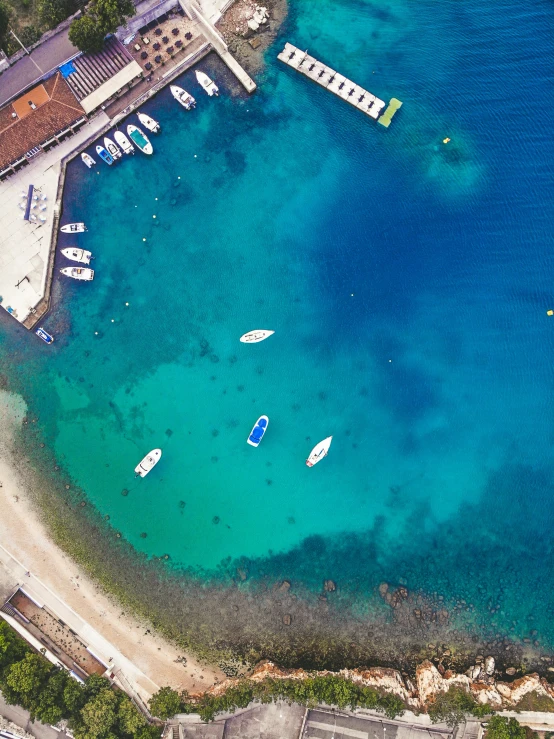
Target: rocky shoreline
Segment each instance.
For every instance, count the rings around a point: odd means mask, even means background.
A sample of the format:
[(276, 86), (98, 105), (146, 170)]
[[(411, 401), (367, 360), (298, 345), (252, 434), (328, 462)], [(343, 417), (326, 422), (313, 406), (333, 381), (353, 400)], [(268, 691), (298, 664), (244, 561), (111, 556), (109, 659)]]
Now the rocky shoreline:
[[(482, 657), (465, 675), (446, 670), (442, 673), (428, 659), (418, 665), (413, 680), (398, 670), (378, 667), (366, 669), (343, 669), (338, 672), (324, 671), (309, 672), (303, 669), (287, 670), (279, 667), (269, 660), (261, 663), (245, 678), (255, 683), (266, 680), (295, 679), (299, 680), (330, 675), (338, 675), (350, 681), (387, 693), (391, 693), (400, 698), (408, 709), (417, 713), (426, 711), (435, 701), (438, 695), (447, 692), (453, 685), (470, 693), (479, 705), (489, 705), (493, 710), (512, 709), (518, 707), (525, 696), (532, 695), (552, 702), (552, 710), (554, 706), (554, 686), (536, 673), (525, 675), (511, 682), (501, 680), (493, 657)], [(219, 696), (240, 682), (242, 678), (230, 678), (207, 690), (208, 695)]]

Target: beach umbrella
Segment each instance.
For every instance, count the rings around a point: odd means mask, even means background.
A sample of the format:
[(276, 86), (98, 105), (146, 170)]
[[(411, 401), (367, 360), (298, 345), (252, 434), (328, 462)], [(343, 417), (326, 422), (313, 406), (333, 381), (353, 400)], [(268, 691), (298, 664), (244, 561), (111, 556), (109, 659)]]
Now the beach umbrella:
[(43, 206), (40, 206), (39, 210), (41, 211), (45, 211), (47, 210), (47, 206), (45, 205), (41, 205)]
[(162, 39), (162, 41), (165, 45), (166, 44), (169, 42), (169, 38), (166, 36), (165, 35)]
[(43, 201), (46, 201), (48, 199), (46, 195), (44, 194), (42, 194), (40, 199)]
[(162, 35), (162, 29), (160, 28), (156, 28), (155, 33), (155, 35), (159, 36)]
[(178, 39), (180, 40), (177, 40), (175, 45), (176, 45), (177, 48), (180, 48), (183, 44), (182, 40)]
[(185, 38), (188, 40), (192, 39), (192, 34), (191, 32), (188, 32), (185, 34)]
[(143, 60), (148, 58), (148, 55), (146, 51), (143, 51), (141, 54), (141, 59)]
[(159, 51), (161, 47), (160, 43), (157, 42), (153, 44), (153, 46), (154, 50)]
[(161, 55), (157, 55), (155, 58), (155, 62), (158, 63), (160, 63), (162, 59)]
[(171, 32), (172, 32), (173, 35), (179, 35), (180, 32), (178, 28), (173, 28)]
[(167, 53), (171, 54), (174, 50), (174, 48), (175, 47), (171, 46), (166, 49)]
[(149, 62), (145, 64), (145, 69), (148, 70), (148, 71), (152, 69), (152, 64)]

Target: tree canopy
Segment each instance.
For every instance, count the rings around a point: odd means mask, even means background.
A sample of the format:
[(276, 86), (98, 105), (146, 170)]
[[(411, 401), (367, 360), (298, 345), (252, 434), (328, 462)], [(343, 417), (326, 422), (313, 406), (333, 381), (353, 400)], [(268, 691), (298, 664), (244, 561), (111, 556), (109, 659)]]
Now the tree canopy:
[(180, 712), (182, 708), (183, 702), (182, 698), (176, 691), (171, 688), (166, 686), (161, 688), (158, 692), (153, 695), (149, 702), (149, 707), (152, 714), (157, 717), (164, 720), (171, 717)]
[(493, 716), (488, 723), (486, 734), (486, 739), (526, 739), (526, 731), (525, 727), (521, 726), (515, 718), (509, 718), (502, 716)]
[(0, 46), (4, 45), (7, 34), (10, 21), (10, 13), (7, 5), (0, 0)]
[(37, 7), (38, 18), (41, 26), (53, 29), (75, 11), (76, 5), (73, 0), (38, 0)]
[(101, 50), (103, 46), (105, 35), (104, 31), (99, 27), (91, 16), (86, 15), (73, 21), (69, 30), (69, 39), (73, 45), (83, 52), (96, 52)]
[[(99, 51), (102, 47), (105, 36), (116, 31), (118, 27), (126, 23), (127, 18), (135, 14), (135, 8), (132, 0), (91, 0), (85, 15), (78, 19), (74, 20), (70, 27), (69, 36), (70, 41), (82, 51), (89, 52)], [(50, 2), (54, 0), (43, 0)]]
[(487, 704), (478, 704), (470, 693), (462, 687), (458, 686), (451, 686), (447, 692), (439, 693), (436, 698), (434, 703), (429, 706), (428, 713), (433, 723), (443, 722), (449, 726), (454, 727), (465, 721), (467, 715), (472, 715), (478, 717), (482, 717), (494, 713), (493, 709)]

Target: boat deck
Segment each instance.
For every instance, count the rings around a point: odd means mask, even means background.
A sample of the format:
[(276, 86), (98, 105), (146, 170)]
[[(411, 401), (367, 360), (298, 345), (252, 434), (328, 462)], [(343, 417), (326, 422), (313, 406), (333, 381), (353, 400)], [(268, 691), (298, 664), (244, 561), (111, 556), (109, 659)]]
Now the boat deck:
[(293, 45), (287, 42), (283, 50), (278, 56), (279, 60), (306, 76), (363, 112), (370, 117), (388, 127), (394, 114), (402, 104), (398, 99), (392, 98), (383, 116), (380, 118), (381, 114), (386, 106), (385, 102), (339, 73)]

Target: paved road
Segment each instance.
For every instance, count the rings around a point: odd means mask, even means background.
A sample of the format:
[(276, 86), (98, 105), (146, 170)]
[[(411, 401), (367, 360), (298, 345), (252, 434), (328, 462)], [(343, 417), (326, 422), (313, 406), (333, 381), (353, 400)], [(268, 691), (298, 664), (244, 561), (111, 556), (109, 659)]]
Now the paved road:
[(67, 735), (64, 733), (59, 733), (49, 726), (43, 724), (38, 721), (30, 722), (30, 713), (18, 706), (7, 705), (0, 692), (0, 716), (2, 716), (38, 739), (63, 739)]
[(24, 56), (0, 76), (0, 106), (13, 96), (30, 85), (45, 73), (60, 65), (69, 58), (75, 55), (79, 51), (70, 43), (67, 29), (42, 44), (29, 55)]

